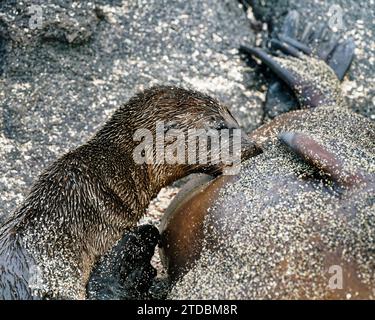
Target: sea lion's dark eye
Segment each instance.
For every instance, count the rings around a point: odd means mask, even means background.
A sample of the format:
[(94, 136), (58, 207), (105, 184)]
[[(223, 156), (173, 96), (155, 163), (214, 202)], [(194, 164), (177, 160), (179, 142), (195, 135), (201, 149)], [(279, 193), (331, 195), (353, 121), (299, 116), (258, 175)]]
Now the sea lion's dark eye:
[(219, 121), (221, 122), (218, 122), (215, 129), (218, 130), (227, 129), (227, 126), (225, 122), (223, 121)]
[(177, 123), (173, 121), (169, 122), (164, 125), (164, 134), (168, 132), (171, 129), (177, 129)]

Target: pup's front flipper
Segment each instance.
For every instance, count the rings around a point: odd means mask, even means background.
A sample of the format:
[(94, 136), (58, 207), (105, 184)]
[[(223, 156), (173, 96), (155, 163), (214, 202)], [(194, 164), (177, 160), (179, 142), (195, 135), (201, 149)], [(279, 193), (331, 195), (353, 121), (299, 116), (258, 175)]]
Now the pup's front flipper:
[[(293, 28), (298, 29), (299, 21), (299, 16), (297, 12), (293, 11), (286, 16), (282, 34), (278, 34), (278, 39), (270, 39), (271, 50), (281, 52), (281, 56), (270, 55), (264, 49), (241, 46), (240, 51), (258, 59), (272, 70), (278, 78), (271, 81), (267, 97), (265, 108), (268, 117), (273, 118), (281, 113), (296, 109), (297, 105), (291, 93), (292, 92), (296, 95), (302, 107), (316, 107), (342, 103), (339, 80), (342, 79), (349, 67), (354, 55), (354, 42), (350, 39), (340, 43), (337, 34), (327, 32), (327, 28), (323, 25), (318, 26), (315, 30), (309, 24), (302, 37), (303, 41), (296, 40), (297, 31), (293, 32)], [(277, 80), (282, 80), (283, 85)]]
[(92, 272), (87, 288), (88, 299), (111, 300), (138, 299), (145, 299), (149, 298), (149, 289), (153, 282), (156, 275), (156, 270), (151, 266), (150, 262), (156, 246), (161, 238), (158, 229), (151, 225), (143, 225), (136, 228), (134, 231), (126, 233), (120, 241), (104, 256), (99, 261)]

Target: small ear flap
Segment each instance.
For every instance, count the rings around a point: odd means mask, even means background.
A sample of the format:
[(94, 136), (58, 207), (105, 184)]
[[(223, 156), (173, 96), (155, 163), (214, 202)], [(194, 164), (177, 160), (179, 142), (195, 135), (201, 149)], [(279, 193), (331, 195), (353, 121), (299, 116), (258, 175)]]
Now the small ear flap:
[(327, 174), (330, 178), (341, 186), (349, 188), (360, 184), (366, 181), (364, 176), (359, 170), (355, 173), (348, 172), (344, 167), (341, 161), (337, 157), (315, 141), (315, 140), (305, 134), (290, 132), (284, 132), (279, 135), (279, 139), (295, 153), (308, 163)]

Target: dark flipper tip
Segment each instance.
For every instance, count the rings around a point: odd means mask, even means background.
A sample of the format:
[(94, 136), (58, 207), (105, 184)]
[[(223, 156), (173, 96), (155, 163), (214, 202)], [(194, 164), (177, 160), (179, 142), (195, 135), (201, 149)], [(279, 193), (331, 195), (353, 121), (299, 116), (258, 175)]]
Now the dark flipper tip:
[(270, 42), (272, 47), (275, 49), (278, 49), (287, 54), (298, 58), (299, 57), (301, 56), (300, 52), (294, 47), (284, 42), (282, 42), (276, 39), (272, 39)]
[(295, 10), (291, 10), (286, 16), (283, 24), (281, 33), (286, 36), (293, 38), (295, 38), (297, 35), (298, 30), (299, 26), (299, 21), (300, 17), (299, 13)]
[(320, 46), (317, 53), (320, 58), (325, 61), (327, 61), (328, 58), (332, 53), (336, 47), (338, 43), (339, 39), (339, 36), (335, 34), (333, 34), (328, 41)]
[(282, 41), (293, 47), (298, 50), (299, 50), (308, 55), (311, 55), (312, 51), (308, 46), (301, 42), (297, 40), (284, 35), (280, 35), (279, 38)]
[(344, 78), (345, 74), (349, 68), (354, 56), (355, 44), (353, 39), (350, 38), (343, 42), (337, 45), (332, 55), (329, 59), (329, 65), (334, 71), (340, 81)]

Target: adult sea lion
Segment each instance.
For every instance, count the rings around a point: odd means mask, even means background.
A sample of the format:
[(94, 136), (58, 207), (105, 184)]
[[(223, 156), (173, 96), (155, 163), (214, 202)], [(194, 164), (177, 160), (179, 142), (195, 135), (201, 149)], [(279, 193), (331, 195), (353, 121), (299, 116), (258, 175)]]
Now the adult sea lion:
[(169, 298), (184, 299), (272, 298), (277, 299), (349, 299), (375, 298), (375, 175), (375, 126), (372, 121), (352, 112), (346, 107), (340, 88), (339, 80), (343, 78), (352, 58), (354, 48), (350, 40), (338, 44), (329, 41), (316, 52), (311, 52), (308, 45), (283, 35), (277, 46), (290, 56), (272, 57), (258, 48), (241, 48), (246, 52), (259, 59), (269, 67), (297, 96), (303, 109), (283, 114), (249, 134), (264, 152), (244, 162), (239, 176), (220, 177), (211, 181), (201, 178), (187, 186), (178, 197), (178, 201), (172, 203), (162, 222), (162, 258), (174, 282)]

